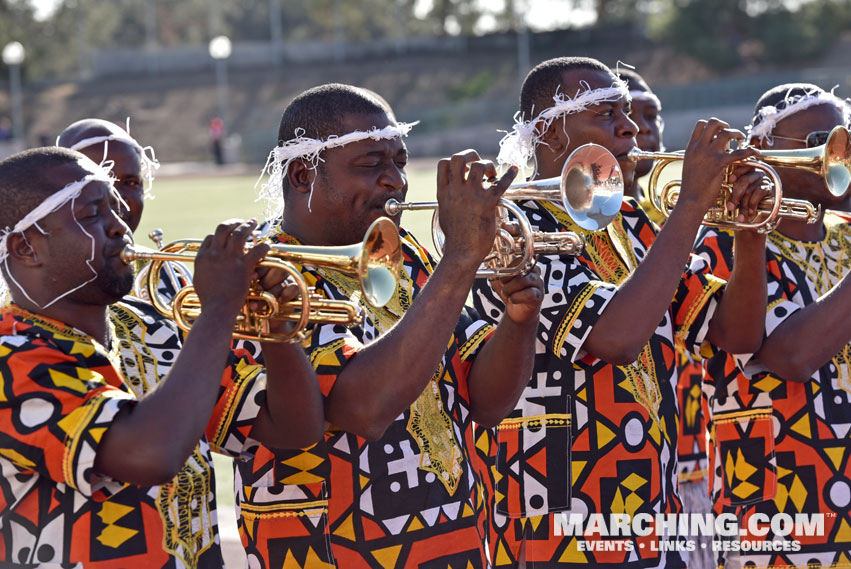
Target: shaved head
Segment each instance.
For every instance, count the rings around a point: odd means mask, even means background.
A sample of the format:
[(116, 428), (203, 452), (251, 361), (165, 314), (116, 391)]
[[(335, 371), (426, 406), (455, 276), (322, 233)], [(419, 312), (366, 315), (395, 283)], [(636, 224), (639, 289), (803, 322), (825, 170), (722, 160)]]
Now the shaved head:
[(27, 150), (0, 161), (0, 202), (3, 206), (0, 210), (0, 228), (13, 227), (47, 197), (60, 190), (67, 184), (83, 177), (89, 172), (78, 165), (78, 161), (87, 159), (80, 152), (58, 147), (45, 147)]
[(89, 138), (113, 135), (120, 135), (129, 136), (125, 129), (118, 125), (112, 122), (95, 118), (86, 118), (73, 123), (64, 129), (57, 139), (57, 146), (69, 148), (81, 141)]

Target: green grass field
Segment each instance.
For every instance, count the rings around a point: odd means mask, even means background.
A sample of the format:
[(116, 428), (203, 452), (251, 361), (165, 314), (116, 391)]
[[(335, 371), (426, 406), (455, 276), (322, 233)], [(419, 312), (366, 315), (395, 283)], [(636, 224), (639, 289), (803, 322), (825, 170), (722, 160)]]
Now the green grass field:
[[(140, 245), (153, 246), (147, 236), (153, 228), (163, 228), (165, 242), (187, 238), (201, 238), (214, 231), (217, 224), (226, 219), (255, 217), (262, 222), (265, 208), (265, 203), (255, 201), (257, 194), (254, 188), (257, 176), (236, 175), (224, 176), (209, 175), (202, 177), (186, 177), (158, 178), (152, 187), (155, 199), (146, 201), (142, 221), (136, 233), (136, 239)], [(408, 168), (409, 188), (408, 199), (414, 201), (433, 201), (435, 197), (435, 172), (436, 162), (414, 163)], [(403, 219), (403, 227), (413, 232), (423, 245), (431, 249), (431, 212), (405, 212)]]

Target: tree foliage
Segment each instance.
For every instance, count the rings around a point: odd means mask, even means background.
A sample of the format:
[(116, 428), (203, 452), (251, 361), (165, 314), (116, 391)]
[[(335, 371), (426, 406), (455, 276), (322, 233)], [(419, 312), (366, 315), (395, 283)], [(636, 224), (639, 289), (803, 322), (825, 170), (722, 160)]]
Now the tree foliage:
[(716, 69), (723, 70), (750, 63), (779, 63), (801, 61), (823, 54), (835, 43), (841, 30), (848, 28), (851, 21), (851, 3), (847, 0), (824, 0), (794, 5), (780, 0), (669, 0), (662, 16), (656, 23), (656, 37), (667, 42)]
[[(378, 39), (402, 39), (420, 35), (474, 34), (486, 21), (494, 31), (517, 30), (520, 15), (536, 0), (435, 0), (423, 5), (421, 0), (249, 0), (230, 2), (223, 0), (61, 0), (58, 9), (46, 19), (36, 19), (31, 0), (0, 0), (0, 45), (17, 39), (27, 47), (26, 76), (31, 79), (68, 77), (85, 68), (86, 58), (92, 50), (119, 47), (140, 48), (153, 41), (159, 46), (202, 45), (215, 35), (226, 34), (235, 42), (268, 40), (277, 28), (286, 42), (366, 42)], [(777, 63), (808, 59), (823, 53), (833, 45), (840, 32), (851, 27), (851, 0), (562, 0), (563, 10), (585, 8), (597, 11), (596, 26), (629, 25), (641, 30), (646, 24), (654, 38), (692, 55), (711, 67), (722, 70), (749, 63)], [(271, 22), (276, 13), (281, 20)]]

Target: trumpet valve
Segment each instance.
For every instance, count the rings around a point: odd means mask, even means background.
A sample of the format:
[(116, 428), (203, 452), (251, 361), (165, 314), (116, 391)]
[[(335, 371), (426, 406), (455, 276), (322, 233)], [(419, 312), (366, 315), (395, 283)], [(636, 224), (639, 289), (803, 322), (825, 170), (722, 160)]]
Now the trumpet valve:
[(533, 234), (535, 242), (534, 250), (536, 254), (551, 254), (577, 256), (583, 252), (584, 248), (584, 241), (582, 237), (576, 233), (571, 231), (563, 232), (537, 232)]

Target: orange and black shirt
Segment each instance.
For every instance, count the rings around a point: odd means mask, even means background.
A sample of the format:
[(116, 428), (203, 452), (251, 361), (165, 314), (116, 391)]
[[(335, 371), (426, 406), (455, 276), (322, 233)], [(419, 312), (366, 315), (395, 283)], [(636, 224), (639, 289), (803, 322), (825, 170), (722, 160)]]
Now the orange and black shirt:
[[(238, 464), (237, 489), (241, 512), (241, 534), (251, 566), (270, 568), (285, 566), (387, 569), (445, 567), (486, 568), (482, 522), (483, 507), (478, 477), (471, 464), (473, 433), (467, 379), (474, 356), (493, 329), (470, 309), (465, 309), (432, 380), (417, 400), (394, 421), (379, 441), (372, 442), (332, 426), (321, 443), (303, 451), (277, 452), (261, 448), (253, 461)], [(349, 359), (386, 332), (403, 317), (433, 271), (434, 262), (409, 234), (403, 233), (404, 270), (400, 272), (396, 294), (386, 306), (376, 309), (363, 303), (364, 323), (351, 328), (330, 324), (317, 326), (304, 346), (319, 378), (321, 391), (327, 396)], [(360, 299), (359, 282), (338, 272), (301, 267), (307, 282), (328, 299)], [(257, 348), (247, 343), (241, 347), (256, 356)], [(277, 239), (288, 244), (294, 241), (283, 233)]]

